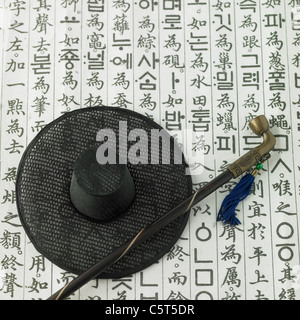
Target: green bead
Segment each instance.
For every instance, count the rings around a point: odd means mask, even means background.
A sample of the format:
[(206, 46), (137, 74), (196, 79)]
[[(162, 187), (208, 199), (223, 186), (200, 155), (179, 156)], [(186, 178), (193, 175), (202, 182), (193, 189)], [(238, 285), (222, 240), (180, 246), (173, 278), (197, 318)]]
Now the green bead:
[(257, 169), (260, 170), (263, 168), (263, 164), (262, 163), (258, 163), (256, 166)]

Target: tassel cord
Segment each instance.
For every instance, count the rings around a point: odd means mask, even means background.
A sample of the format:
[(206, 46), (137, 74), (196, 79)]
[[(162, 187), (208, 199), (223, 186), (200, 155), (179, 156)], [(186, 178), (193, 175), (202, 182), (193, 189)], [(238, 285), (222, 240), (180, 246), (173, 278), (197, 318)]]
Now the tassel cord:
[(224, 223), (229, 223), (231, 226), (237, 224), (241, 224), (240, 220), (236, 216), (236, 209), (239, 203), (248, 197), (251, 192), (253, 183), (254, 183), (255, 177), (259, 171), (263, 167), (262, 163), (259, 163), (254, 170), (250, 173), (246, 174), (227, 196), (224, 199), (222, 203), (217, 217), (217, 221), (221, 221)]

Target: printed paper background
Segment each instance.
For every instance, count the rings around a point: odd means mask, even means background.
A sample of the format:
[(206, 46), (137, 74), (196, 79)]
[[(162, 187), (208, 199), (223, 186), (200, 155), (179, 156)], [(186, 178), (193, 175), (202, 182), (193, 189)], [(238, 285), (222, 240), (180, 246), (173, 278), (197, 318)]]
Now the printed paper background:
[[(117, 280), (93, 280), (73, 295), (71, 299), (190, 299), (194, 300), (213, 299), (264, 299), (291, 300), (300, 298), (299, 227), (300, 161), (300, 1), (280, 0), (245, 1), (195, 0), (85, 0), (0, 0), (0, 31), (1, 131), (0, 154), (1, 164), (0, 189), (0, 299), (45, 299), (75, 276), (56, 267), (35, 250), (20, 224), (16, 207), (15, 181), (18, 164), (27, 145), (45, 125), (66, 112), (80, 108), (106, 105), (131, 109), (152, 118), (177, 138), (186, 154), (194, 150), (202, 151), (203, 160), (193, 164), (192, 169), (202, 168), (202, 174), (193, 176), (195, 190), (219, 174), (227, 165), (261, 142), (261, 138), (253, 135), (246, 123), (256, 116), (265, 113), (277, 142), (271, 158), (255, 181), (253, 192), (239, 207), (238, 215), (243, 224), (236, 227), (216, 223), (216, 215), (223, 199), (238, 181), (233, 180), (192, 209), (189, 222), (179, 241), (158, 263), (130, 277)], [(193, 142), (189, 138), (187, 129), (193, 132)]]

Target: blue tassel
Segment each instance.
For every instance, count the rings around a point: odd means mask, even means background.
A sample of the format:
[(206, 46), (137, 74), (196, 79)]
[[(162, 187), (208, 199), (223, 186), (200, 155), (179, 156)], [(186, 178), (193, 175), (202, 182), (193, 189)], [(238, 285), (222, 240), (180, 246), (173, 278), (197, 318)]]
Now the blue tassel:
[(217, 217), (217, 221), (221, 221), (225, 223), (230, 223), (230, 226), (237, 224), (241, 224), (241, 223), (235, 214), (235, 210), (239, 203), (242, 201), (250, 194), (255, 177), (252, 173), (244, 176), (240, 181), (233, 189), (231, 193), (225, 197), (223, 201)]

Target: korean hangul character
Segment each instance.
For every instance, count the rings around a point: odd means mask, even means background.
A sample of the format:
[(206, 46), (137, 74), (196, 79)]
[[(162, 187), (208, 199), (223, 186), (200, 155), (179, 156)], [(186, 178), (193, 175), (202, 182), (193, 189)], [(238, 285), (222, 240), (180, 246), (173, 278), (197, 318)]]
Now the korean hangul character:
[(146, 72), (138, 79), (140, 80), (145, 78), (144, 82), (140, 83), (140, 90), (156, 90), (156, 83), (152, 81), (154, 80), (155, 81), (157, 80), (150, 72)]
[(225, 15), (220, 14), (216, 14), (213, 16), (218, 17), (219, 17), (220, 23), (221, 24), (220, 27), (217, 28), (216, 31), (219, 31), (224, 28), (230, 31), (232, 31), (232, 29), (228, 26), (231, 26), (231, 14), (227, 14), (227, 21), (225, 22), (222, 21), (225, 19)]
[(201, 1), (200, 3), (200, 0), (193, 0), (195, 1), (190, 1), (186, 4), (189, 5), (196, 5), (194, 6), (203, 5), (207, 5), (207, 1)]
[(95, 55), (97, 56), (92, 57), (90, 52), (88, 52), (87, 61), (88, 59), (88, 69), (91, 70), (103, 70), (104, 68), (104, 56), (105, 52), (103, 49), (99, 54), (99, 52)]
[(298, 12), (295, 14), (292, 10), (291, 14), (292, 28), (292, 30), (296, 30), (299, 31), (300, 29), (300, 11), (298, 8)]
[(114, 59), (109, 61), (111, 62), (115, 65), (125, 65), (126, 69), (132, 69), (133, 64), (132, 53), (127, 53), (125, 58), (120, 57), (114, 57)]
[(243, 81), (242, 86), (248, 87), (249, 86), (255, 86), (259, 91), (259, 81), (260, 79), (259, 75), (259, 71), (255, 71), (257, 72), (244, 72), (243, 75)]
[(172, 10), (179, 9), (177, 10), (181, 11), (181, 0), (163, 0), (163, 10)]
[(267, 19), (263, 19), (263, 20), (265, 23), (264, 27), (277, 27), (282, 28), (282, 22), (286, 21), (283, 19), (281, 14), (266, 14), (263, 16)]
[(160, 60), (156, 57), (156, 53), (154, 51), (152, 54), (152, 59), (148, 59), (146, 55), (144, 54), (138, 64), (138, 68), (139, 67), (143, 64), (145, 63), (150, 67), (153, 69), (157, 68), (156, 67), (156, 65), (159, 61)]
[(205, 132), (209, 131), (210, 121), (210, 110), (197, 109), (195, 110), (191, 110), (193, 119), (194, 120), (190, 121), (193, 125), (193, 131), (196, 132)]
[(217, 76), (216, 79), (218, 83), (217, 84), (217, 89), (220, 90), (233, 90), (233, 71), (229, 72), (228, 73), (224, 71), (225, 72), (217, 72)]
[(73, 61), (79, 61), (78, 50), (79, 49), (62, 49), (61, 52), (63, 53), (59, 54), (60, 58), (59, 62), (64, 61), (65, 61), (65, 65), (66, 69), (70, 70), (74, 68), (74, 64)]
[(88, 7), (88, 11), (91, 12), (104, 12), (104, 0), (89, 0), (87, 1)]
[(75, 16), (71, 17), (66, 16), (64, 19), (65, 20), (60, 20), (60, 23), (80, 23), (79, 19), (78, 21), (77, 18)]
[[(300, 120), (300, 111), (297, 111), (297, 120)], [(300, 123), (298, 123), (298, 131), (300, 131)]]
[(190, 40), (186, 41), (188, 42), (190, 46), (190, 50), (193, 51), (207, 51), (208, 49), (208, 41), (204, 41), (207, 40), (207, 36), (205, 35), (194, 35), (194, 34), (192, 31), (190, 34)]
[(181, 121), (186, 117), (183, 115), (182, 116), (180, 111), (166, 111), (165, 114), (165, 119), (162, 121), (165, 121), (166, 130), (180, 130), (182, 129), (182, 125)]
[(216, 140), (217, 150), (220, 151), (231, 151), (234, 155), (236, 152), (236, 139), (235, 135), (231, 135), (233, 136), (216, 136)]
[[(259, 74), (259, 70), (255, 71), (243, 72), (243, 86), (256, 86), (257, 90), (259, 89), (259, 81), (260, 79)], [(250, 68), (258, 68), (260, 67), (258, 55), (256, 54), (245, 54), (241, 56), (247, 59), (247, 63), (246, 63), (240, 67), (242, 68), (246, 68), (247, 70)], [(254, 62), (252, 63), (250, 63), (249, 58), (254, 58)]]
[(252, 0), (243, 0), (245, 1), (240, 1), (239, 5), (241, 9), (246, 10), (250, 10), (250, 9), (254, 12), (256, 12), (256, 8), (257, 4), (256, 1)]
[(175, 77), (175, 73), (173, 71), (172, 74), (172, 89), (173, 91), (171, 92), (176, 93), (176, 83), (177, 85), (180, 81), (179, 79)]
[[(285, 90), (285, 81), (284, 83), (285, 77), (285, 71), (276, 71), (272, 72), (269, 72), (269, 75), (268, 79), (270, 80), (274, 80), (274, 82), (269, 82), (269, 89), (272, 91), (276, 91)], [(282, 80), (284, 81), (281, 81)]]
[(158, 3), (159, 2), (152, 0), (140, 0), (139, 2), (139, 6), (141, 9), (145, 9), (145, 10), (150, 8), (152, 12), (153, 11), (154, 11), (156, 5), (157, 7)]
[(34, 74), (49, 74), (50, 72), (50, 67), (51, 63), (50, 58), (50, 54), (42, 56), (35, 54), (34, 55), (34, 63), (31, 63), (32, 68), (34, 72)]
[(182, 29), (181, 25), (180, 27), (181, 20), (181, 16), (179, 15), (174, 14), (170, 15), (169, 14), (165, 16), (165, 20), (163, 21), (164, 25), (164, 28), (162, 29), (169, 30)]
[(299, 76), (296, 72), (294, 75), (295, 83), (295, 88), (300, 88), (300, 74)]
[(117, 47), (119, 47), (119, 50), (123, 50), (125, 46), (131, 46), (131, 40), (129, 39), (118, 39), (117, 40), (116, 35), (117, 34), (113, 33), (113, 42), (112, 46)]

